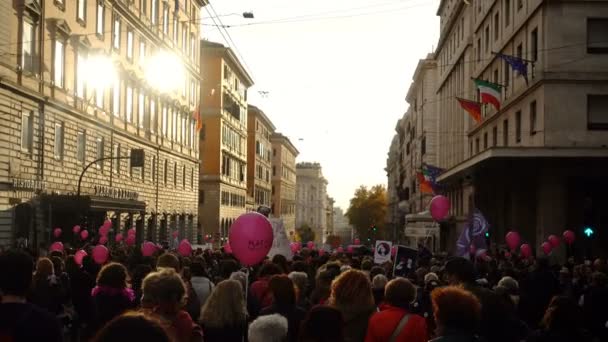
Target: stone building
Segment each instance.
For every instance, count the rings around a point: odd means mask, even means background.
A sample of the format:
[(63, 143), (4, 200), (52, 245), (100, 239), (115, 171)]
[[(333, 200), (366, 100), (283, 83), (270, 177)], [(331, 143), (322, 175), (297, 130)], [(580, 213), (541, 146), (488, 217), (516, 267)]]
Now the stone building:
[(248, 110), (248, 141), (247, 146), (248, 150), (247, 177), (247, 189), (248, 195), (254, 197), (254, 207), (265, 206), (271, 208), (272, 184), (271, 175), (272, 163), (272, 148), (271, 137), (275, 130), (275, 126), (273, 124), (263, 111), (253, 105), (249, 105)]
[(271, 193), (272, 197), (271, 208), (272, 216), (283, 219), (285, 230), (292, 238), (295, 233), (296, 223), (295, 214), (296, 216), (296, 158), (299, 152), (291, 142), (289, 138), (280, 133), (276, 132), (270, 136), (272, 151), (272, 180)]
[(327, 193), (327, 182), (322, 173), (322, 166), (318, 163), (305, 162), (296, 164), (297, 183), (296, 200), (296, 228), (306, 225), (310, 226), (315, 233), (315, 243), (322, 243), (328, 234), (327, 215), (328, 198)]
[(344, 211), (339, 207), (334, 207), (333, 220), (333, 234), (339, 237), (342, 245), (354, 244), (354, 234), (352, 226), (349, 223), (348, 218), (344, 215)]
[(199, 219), (203, 231), (214, 236), (216, 241), (223, 242), (227, 240), (229, 229), (235, 219), (247, 211), (247, 133), (248, 122), (247, 103), (247, 89), (253, 85), (253, 80), (231, 49), (218, 43), (201, 41), (201, 70), (203, 77), (201, 97), (202, 101), (201, 108), (202, 128), (200, 136), (200, 153), (202, 165), (200, 170)]
[[(157, 1), (50, 1), (0, 1), (0, 125), (2, 130), (0, 168), (0, 244), (40, 244), (49, 241), (51, 228), (63, 228), (62, 240), (72, 242), (72, 226), (78, 224), (95, 236), (101, 223), (109, 217), (114, 223), (111, 235), (136, 226), (138, 240), (167, 241), (172, 230), (178, 230), (181, 237), (193, 240), (196, 236), (198, 176), (198, 146), (193, 114), (199, 103), (200, 72), (199, 67), (199, 11), (206, 1), (176, 1), (177, 6)], [(129, 157), (131, 150), (144, 150), (143, 167), (131, 167)], [(148, 65), (171, 60), (173, 67), (152, 72)], [(160, 84), (154, 80), (169, 73), (181, 81)], [(78, 193), (79, 176), (91, 164), (84, 176)]]

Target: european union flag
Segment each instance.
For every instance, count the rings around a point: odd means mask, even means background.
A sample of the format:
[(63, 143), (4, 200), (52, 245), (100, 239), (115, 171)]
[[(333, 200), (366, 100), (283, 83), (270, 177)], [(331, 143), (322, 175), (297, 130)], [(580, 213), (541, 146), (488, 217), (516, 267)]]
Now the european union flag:
[(514, 56), (501, 54), (496, 54), (511, 66), (510, 67), (524, 77), (527, 85), (528, 83), (528, 73), (527, 62), (522, 59), (522, 58)]

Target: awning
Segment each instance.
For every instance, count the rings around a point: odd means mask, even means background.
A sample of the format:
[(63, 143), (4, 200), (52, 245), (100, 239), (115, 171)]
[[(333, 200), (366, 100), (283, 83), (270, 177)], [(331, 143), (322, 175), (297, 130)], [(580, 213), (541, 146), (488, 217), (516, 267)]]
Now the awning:
[(54, 210), (93, 211), (110, 211), (133, 212), (145, 212), (146, 203), (142, 201), (122, 199), (118, 199), (96, 196), (81, 196), (79, 197), (75, 195), (42, 195), (42, 201), (48, 205), (51, 205)]

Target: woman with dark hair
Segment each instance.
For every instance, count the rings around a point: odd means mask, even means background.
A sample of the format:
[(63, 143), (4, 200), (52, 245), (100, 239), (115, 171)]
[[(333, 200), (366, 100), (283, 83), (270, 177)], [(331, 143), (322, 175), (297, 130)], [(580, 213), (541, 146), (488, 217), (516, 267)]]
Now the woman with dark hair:
[(159, 342), (173, 342), (165, 329), (158, 320), (141, 313), (127, 313), (115, 318), (103, 327), (94, 338), (92, 342), (131, 342), (136, 341)]
[(318, 273), (316, 278), (316, 282), (315, 287), (311, 294), (310, 301), (312, 305), (321, 304), (325, 304), (331, 293), (331, 286), (333, 279), (338, 275), (334, 272), (329, 270), (325, 270)]
[(96, 327), (100, 327), (111, 320), (115, 317), (130, 309), (134, 308), (135, 294), (131, 289), (127, 287), (127, 270), (122, 264), (116, 263), (109, 263), (102, 268), (97, 277), (97, 286), (92, 290), (92, 294), (96, 317)]
[(138, 307), (141, 303), (141, 298), (143, 294), (142, 288), (142, 284), (144, 279), (147, 275), (153, 271), (152, 266), (145, 264), (138, 264), (134, 269), (132, 273), (131, 280), (131, 287), (135, 293), (135, 303)]
[(286, 274), (290, 272), (290, 268), (287, 261), (286, 257), (280, 254), (276, 254), (272, 259), (272, 263), (276, 265), (281, 269), (281, 273), (282, 273)]
[(63, 305), (65, 301), (65, 291), (60, 281), (55, 275), (53, 262), (48, 258), (40, 258), (36, 264), (36, 269), (33, 276), (32, 287), (29, 296), (29, 301), (55, 315), (59, 315), (63, 313)]
[(475, 295), (459, 286), (449, 286), (445, 287), (436, 288), (431, 295), (438, 337), (430, 342), (475, 342), (480, 341), (476, 334), (480, 321), (481, 304)]
[(260, 268), (258, 276), (258, 280), (252, 283), (250, 289), (250, 293), (255, 300), (261, 305), (259, 306), (263, 308), (268, 306), (272, 304), (272, 299), (268, 290), (270, 276), (271, 278), (273, 275), (282, 274), (281, 269), (276, 265), (272, 263), (266, 263)]
[(540, 324), (542, 328), (534, 333), (528, 340), (530, 342), (565, 342), (569, 341), (584, 342), (591, 341), (590, 336), (583, 327), (583, 316), (582, 309), (570, 298), (563, 296), (555, 296), (551, 301)]
[(76, 314), (76, 318), (74, 322), (74, 333), (77, 334), (80, 328), (86, 328), (91, 322), (93, 318), (93, 304), (91, 296), (91, 292), (95, 285), (95, 281), (93, 277), (86, 272), (75, 262), (74, 258), (70, 255), (66, 260), (66, 271), (69, 276), (71, 292), (71, 300)]
[(329, 306), (321, 305), (312, 308), (307, 315), (302, 323), (298, 341), (301, 342), (344, 342), (344, 322), (342, 314), (339, 310)]
[(363, 341), (366, 335), (369, 318), (376, 309), (370, 281), (368, 276), (363, 272), (355, 270), (348, 270), (336, 278), (331, 285), (331, 293), (328, 304), (342, 312), (345, 322), (345, 342), (356, 342)]
[(287, 275), (275, 275), (270, 278), (269, 285), (269, 289), (272, 299), (272, 304), (261, 311), (259, 316), (275, 314), (280, 314), (288, 320), (288, 335), (290, 341), (296, 341), (297, 339), (300, 323), (304, 318), (306, 314), (305, 310), (296, 305), (297, 299), (296, 292), (296, 288), (292, 280)]
[(427, 331), (427, 326), (424, 318), (418, 315), (411, 313), (410, 304), (416, 300), (416, 287), (408, 280), (404, 278), (398, 278), (390, 281), (385, 288), (385, 304), (381, 312), (377, 312), (370, 318), (365, 342), (400, 341), (425, 342), (428, 340)]

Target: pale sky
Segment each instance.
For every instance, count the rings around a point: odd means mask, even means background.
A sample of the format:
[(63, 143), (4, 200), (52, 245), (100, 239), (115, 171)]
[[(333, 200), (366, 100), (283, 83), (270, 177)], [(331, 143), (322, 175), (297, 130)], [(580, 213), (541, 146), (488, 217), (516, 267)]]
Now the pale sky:
[[(406, 110), (405, 96), (418, 61), (434, 49), (439, 33), (439, 20), (435, 14), (440, 0), (210, 0), (224, 25), (236, 25), (227, 29), (244, 59), (255, 82), (255, 86), (249, 90), (249, 103), (258, 106), (269, 116), (279, 131), (288, 136), (300, 152), (297, 162), (314, 161), (320, 162), (328, 182), (328, 194), (336, 200), (336, 205), (346, 209), (358, 185), (387, 184), (385, 169), (388, 150), (396, 123)], [(227, 45), (203, 8), (203, 37)], [(222, 15), (252, 11), (256, 19)], [(257, 91), (269, 92), (265, 99)]]

